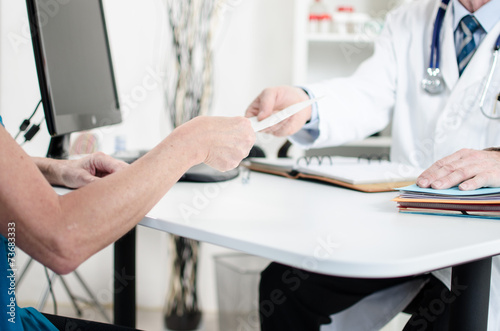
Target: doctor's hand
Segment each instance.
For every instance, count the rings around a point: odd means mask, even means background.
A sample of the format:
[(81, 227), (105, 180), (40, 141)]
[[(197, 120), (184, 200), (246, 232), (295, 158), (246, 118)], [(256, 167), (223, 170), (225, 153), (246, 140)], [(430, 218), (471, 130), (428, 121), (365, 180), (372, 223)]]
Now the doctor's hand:
[(190, 149), (197, 151), (196, 160), (197, 163), (204, 163), (220, 171), (227, 171), (236, 168), (245, 157), (248, 156), (251, 149), (255, 142), (256, 136), (249, 119), (244, 117), (225, 117), (199, 116), (177, 128), (172, 134), (182, 141), (188, 143)]
[(483, 187), (500, 187), (500, 152), (496, 151), (463, 149), (438, 161), (420, 175), (417, 180), (417, 185), (424, 188), (429, 187), (436, 189), (446, 189), (458, 185), (460, 190), (472, 190)]
[[(255, 99), (247, 109), (245, 115), (247, 117), (257, 116), (258, 120), (260, 121), (268, 117), (274, 113), (283, 109), (293, 104), (308, 100), (310, 99), (307, 93), (300, 88), (287, 86), (268, 88), (262, 91), (260, 95)], [(292, 135), (301, 129), (304, 125), (311, 117), (311, 105), (305, 109), (285, 120), (261, 132), (269, 133), (279, 137)]]
[(91, 154), (80, 159), (72, 160), (60, 160), (41, 158), (32, 158), (47, 179), (51, 184), (63, 186), (70, 188), (79, 188), (117, 171), (129, 165), (122, 161), (113, 158), (103, 153), (98, 152)]

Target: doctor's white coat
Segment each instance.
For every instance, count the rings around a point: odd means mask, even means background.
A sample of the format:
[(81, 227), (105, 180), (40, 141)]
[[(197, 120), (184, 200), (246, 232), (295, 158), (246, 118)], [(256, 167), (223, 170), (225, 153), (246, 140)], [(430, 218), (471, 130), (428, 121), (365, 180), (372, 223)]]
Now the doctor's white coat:
[[(388, 14), (385, 27), (375, 46), (375, 54), (360, 66), (352, 78), (335, 79), (306, 87), (316, 96), (328, 95), (318, 102), (320, 136), (311, 143), (299, 133), (290, 139), (306, 148), (314, 148), (337, 145), (350, 141), (362, 139), (383, 129), (392, 118), (392, 141), (391, 160), (426, 168), (437, 160), (463, 148), (479, 149), (500, 146), (500, 120), (488, 120), (479, 110), (479, 100), (492, 63), (492, 51), (496, 40), (500, 33), (500, 21), (486, 36), (459, 80), (453, 31), (452, 8), (448, 9), (442, 26), (440, 66), (446, 86), (445, 92), (438, 95), (428, 95), (420, 86), (428, 65), (434, 21), (440, 1), (436, 0), (420, 0), (401, 7)], [(321, 330), (376, 330), (388, 321), (409, 302), (423, 284), (416, 282), (395, 290), (382, 292), (367, 298), (346, 311), (333, 317), (334, 323)], [(500, 257), (493, 258), (488, 330), (500, 330)], [(493, 107), (494, 98), (500, 91), (500, 65), (498, 65), (488, 92), (485, 107)], [(445, 269), (433, 273), (449, 286), (451, 273), (450, 269)]]

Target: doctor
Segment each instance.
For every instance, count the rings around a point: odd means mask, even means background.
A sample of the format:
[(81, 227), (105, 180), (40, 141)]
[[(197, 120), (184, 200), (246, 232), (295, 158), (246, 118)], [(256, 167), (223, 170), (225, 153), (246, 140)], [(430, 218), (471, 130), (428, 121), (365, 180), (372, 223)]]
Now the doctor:
[[(376, 42), (374, 55), (360, 66), (353, 76), (331, 80), (302, 88), (290, 87), (277, 87), (264, 90), (247, 109), (246, 116), (257, 116), (260, 120), (289, 105), (316, 96), (326, 96), (315, 105), (268, 129), (267, 132), (279, 136), (289, 136), (292, 142), (307, 149), (343, 144), (349, 141), (362, 139), (385, 128), (392, 119), (391, 160), (429, 169), (418, 178), (417, 183), (424, 187), (445, 188), (460, 184), (460, 189), (469, 190), (484, 186), (500, 186), (500, 152), (493, 147), (500, 146), (500, 62), (494, 68), (494, 50), (500, 41), (500, 0), (420, 0), (403, 6), (388, 15), (383, 32)], [(449, 291), (451, 270), (447, 269), (416, 277), (381, 280), (352, 279), (320, 275), (273, 263), (262, 274), (260, 289), (260, 302), (271, 299), (277, 288), (285, 293), (272, 312), (261, 308), (261, 323), (263, 331), (291, 330), (304, 331), (320, 330), (320, 325), (331, 323), (330, 315), (335, 314), (328, 330), (376, 330), (405, 308), (413, 315), (404, 330), (447, 330), (448, 308), (438, 314), (429, 314), (429, 308), (433, 301)], [(500, 330), (500, 257), (493, 258), (488, 330)], [(300, 284), (287, 282), (287, 275), (300, 277)]]

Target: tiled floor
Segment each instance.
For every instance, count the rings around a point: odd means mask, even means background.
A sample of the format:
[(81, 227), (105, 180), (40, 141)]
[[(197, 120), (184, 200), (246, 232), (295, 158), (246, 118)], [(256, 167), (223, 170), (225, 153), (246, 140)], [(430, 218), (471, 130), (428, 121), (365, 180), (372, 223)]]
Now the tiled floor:
[[(168, 331), (164, 326), (163, 319), (163, 314), (161, 310), (149, 310), (139, 309), (137, 316), (137, 328), (141, 330), (154, 331)], [(218, 319), (217, 313), (203, 312), (203, 322), (198, 331), (238, 331), (236, 330), (219, 330)], [(381, 330), (379, 331), (397, 331), (401, 330), (407, 320), (408, 316), (404, 315), (398, 315), (392, 322)], [(89, 308), (84, 310), (83, 315), (81, 318), (99, 321), (104, 321), (104, 318), (91, 308)], [(77, 317), (74, 309), (70, 306), (58, 306), (58, 314), (66, 316), (70, 316)], [(47, 313), (53, 313), (51, 307), (47, 307)], [(111, 316), (111, 309), (107, 309), (108, 316)], [(255, 331), (253, 330), (244, 330), (247, 331)]]
[[(140, 309), (137, 313), (137, 328), (141, 330), (152, 331), (169, 331), (164, 327), (163, 314), (161, 310), (148, 310)], [(105, 318), (98, 312), (92, 308), (87, 308), (83, 309), (83, 314), (80, 318), (76, 313), (72, 306), (60, 305), (57, 307), (59, 315), (97, 321), (102, 322), (106, 322)], [(218, 318), (216, 313), (208, 313), (204, 312), (202, 324), (197, 331), (219, 331)], [(53, 310), (51, 305), (47, 304), (46, 309), (43, 311), (48, 313), (53, 314)], [(108, 317), (112, 317), (112, 310), (107, 307), (106, 312)], [(28, 304), (18, 303), (22, 306), (34, 306), (29, 304)]]

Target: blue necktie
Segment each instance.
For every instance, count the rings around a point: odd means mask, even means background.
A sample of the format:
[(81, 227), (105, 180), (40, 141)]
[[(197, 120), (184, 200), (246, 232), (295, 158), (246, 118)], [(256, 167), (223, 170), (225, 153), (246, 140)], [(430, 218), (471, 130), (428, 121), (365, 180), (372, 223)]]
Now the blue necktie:
[(476, 44), (473, 37), (474, 32), (481, 28), (480, 24), (475, 17), (471, 15), (466, 15), (468, 16), (463, 17), (459, 25), (459, 27), (463, 34), (463, 39), (458, 52), (457, 63), (458, 61), (459, 74), (462, 74), (473, 55), (476, 49)]

